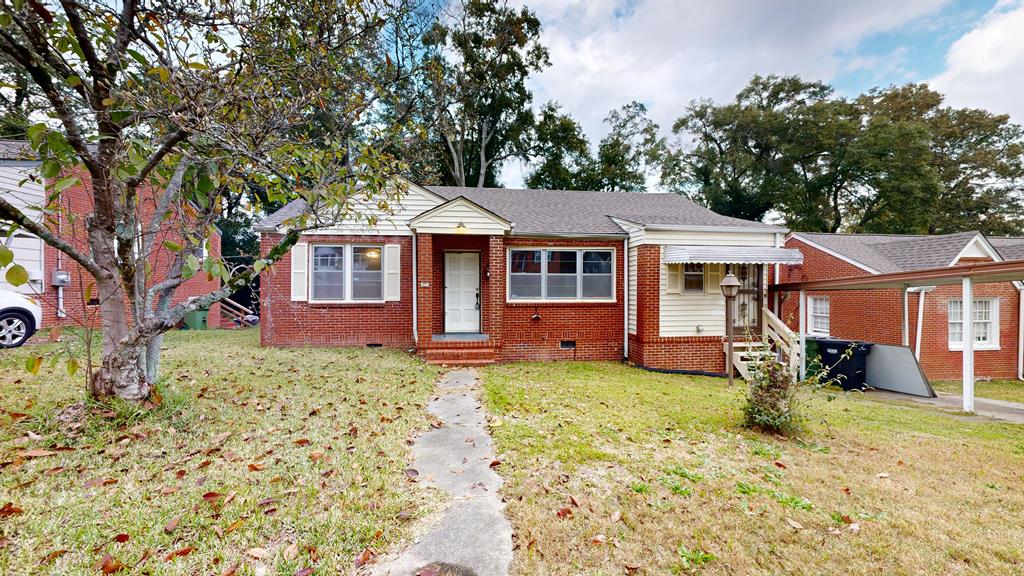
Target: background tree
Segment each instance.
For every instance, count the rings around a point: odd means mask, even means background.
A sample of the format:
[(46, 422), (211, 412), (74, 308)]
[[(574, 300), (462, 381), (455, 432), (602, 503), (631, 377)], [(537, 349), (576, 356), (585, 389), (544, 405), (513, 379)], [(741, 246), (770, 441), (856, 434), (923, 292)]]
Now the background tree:
[(525, 181), (527, 188), (561, 190), (584, 190), (589, 186), (595, 169), (595, 161), (592, 155), (589, 142), (581, 126), (569, 115), (563, 112), (557, 103), (548, 103), (542, 108), (536, 128), (536, 148), (534, 156), (536, 161)]
[[(8, 64), (0, 73), (8, 85), (24, 74), (45, 101), (43, 122), (32, 119), (26, 132), (41, 163), (40, 175), (49, 180), (51, 199), (80, 180), (87, 182), (94, 206), (91, 214), (65, 214), (87, 231), (84, 240), (63, 238), (0, 198), (0, 223), (28, 230), (67, 255), (94, 278), (104, 345), (100, 367), (88, 375), (91, 394), (137, 400), (146, 399), (158, 375), (161, 335), (191, 311), (209, 306), (253, 280), (266, 266), (285, 255), (303, 230), (352, 217), (350, 198), (373, 201), (385, 211), (399, 193), (390, 177), (403, 167), (385, 152), (388, 142), (403, 136), (400, 125), (374, 124), (372, 112), (411, 71), (397, 67), (393, 55), (407, 49), (398, 23), (409, 11), (408, 5), (383, 2), (327, 3), (309, 0), (288, 3), (216, 2), (122, 0), (118, 3), (5, 3), (0, 9), (0, 57)], [(301, 196), (315, 209), (293, 220), (288, 234), (262, 258), (235, 272), (220, 257), (201, 258), (224, 202), (253, 186), (263, 189), (268, 200), (282, 202)], [(214, 292), (172, 304), (176, 288), (197, 273), (220, 279), (223, 286)], [(167, 274), (155, 277), (148, 260), (160, 245), (175, 255)], [(25, 270), (10, 264), (9, 251), (0, 254), (9, 282), (25, 281)], [(307, 129), (310, 119), (326, 117), (314, 134)]]
[(534, 116), (531, 108), (532, 94), (525, 84), (529, 75), (549, 65), (547, 50), (540, 43), (540, 20), (527, 8), (513, 9), (505, 2), (482, 0), (464, 0), (452, 4), (423, 40), (426, 52), (423, 83), (429, 90), (430, 98), (422, 103), (422, 114), (429, 126), (442, 183), (460, 186), (496, 186), (501, 163), (513, 158), (527, 159), (533, 147)]

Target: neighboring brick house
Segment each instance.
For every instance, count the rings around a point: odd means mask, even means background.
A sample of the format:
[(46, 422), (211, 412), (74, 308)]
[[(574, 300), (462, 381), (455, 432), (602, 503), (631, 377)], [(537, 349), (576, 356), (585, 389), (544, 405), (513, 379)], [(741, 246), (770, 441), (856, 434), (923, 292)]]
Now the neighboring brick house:
[[(910, 289), (906, 297), (907, 326), (903, 326), (903, 297), (899, 288), (807, 292), (807, 334), (896, 345), (906, 344), (914, 350), (926, 375), (933, 380), (959, 379), (962, 375), (962, 345), (961, 288), (958, 284)], [(780, 266), (779, 283), (786, 283), (912, 271), (982, 262), (999, 261), (1024, 257), (1024, 238), (987, 238), (977, 231), (937, 236), (794, 233), (787, 238), (786, 247), (800, 250), (804, 254), (803, 264)], [(1021, 367), (1020, 317), (1022, 285), (1013, 282), (978, 284), (974, 285), (975, 369), (977, 376), (1004, 379), (1019, 378)], [(786, 293), (782, 298), (780, 316), (795, 330), (799, 323), (797, 293)]]
[[(16, 262), (29, 271), (30, 283), (17, 287), (9, 286), (0, 275), (0, 288), (38, 296), (43, 304), (43, 327), (61, 326), (98, 325), (98, 302), (85, 299), (87, 291), (95, 298), (95, 290), (86, 288), (94, 282), (90, 274), (67, 256), (35, 236), (20, 230), (10, 239)], [(41, 179), (36, 176), (40, 162), (31, 159), (31, 150), (24, 141), (0, 140), (0, 195), (28, 213), (42, 217), (35, 208), (47, 202), (47, 194)], [(44, 219), (49, 229), (85, 253), (89, 251), (84, 224), (85, 217), (94, 210), (88, 175), (84, 169), (76, 169), (71, 172), (80, 178), (80, 182), (65, 189), (55, 201), (52, 212)], [(164, 240), (179, 241), (178, 235), (165, 226), (155, 242), (153, 252), (149, 258), (152, 272), (150, 284), (163, 280), (174, 256), (162, 245)], [(175, 293), (174, 303), (178, 303), (189, 297), (205, 294), (219, 288), (219, 279), (210, 280), (202, 273), (180, 285)], [(144, 217), (147, 211), (155, 211), (155, 196), (142, 191), (140, 204)], [(219, 303), (211, 307), (207, 326), (218, 327), (220, 323)], [(70, 285), (56, 286), (54, 281), (57, 270), (70, 273)], [(220, 253), (220, 234), (214, 234), (209, 241), (212, 253)], [(1, 237), (0, 241), (6, 242), (9, 238)]]
[[(629, 360), (651, 369), (724, 372), (725, 301), (717, 284), (728, 264), (745, 284), (736, 306), (738, 333), (760, 329), (766, 287), (765, 264), (800, 261), (798, 252), (781, 248), (785, 229), (718, 215), (676, 194), (525, 190), (420, 186), (409, 183), (399, 206), (373, 226), (344, 225), (303, 235), (289, 255), (265, 271), (261, 278), (261, 340), (264, 345), (386, 346), (413, 349), (428, 361), (440, 363), (485, 363), (516, 360)], [(307, 211), (306, 203), (296, 200), (259, 224), (263, 254), (279, 241), (290, 220)]]

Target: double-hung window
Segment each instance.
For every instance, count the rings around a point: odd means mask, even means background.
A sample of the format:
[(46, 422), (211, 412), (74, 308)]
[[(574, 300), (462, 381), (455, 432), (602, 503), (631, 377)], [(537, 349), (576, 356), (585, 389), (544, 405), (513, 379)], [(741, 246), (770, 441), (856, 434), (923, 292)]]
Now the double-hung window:
[(614, 296), (613, 250), (545, 249), (516, 249), (509, 252), (509, 285), (508, 296), (510, 300), (611, 300)]
[(828, 296), (813, 296), (808, 298), (809, 310), (809, 323), (810, 333), (815, 335), (826, 336), (830, 335), (830, 301)]
[[(999, 302), (998, 298), (973, 299), (973, 327), (974, 345), (976, 349), (999, 349)], [(963, 301), (958, 299), (948, 301), (948, 340), (950, 349), (963, 349), (964, 322), (963, 315)]]
[(682, 284), (683, 292), (699, 292), (703, 293), (705, 291), (704, 282), (704, 264), (700, 263), (687, 263), (682, 265)]
[(378, 301), (383, 299), (382, 247), (377, 245), (313, 245), (311, 257), (311, 280), (310, 301)]

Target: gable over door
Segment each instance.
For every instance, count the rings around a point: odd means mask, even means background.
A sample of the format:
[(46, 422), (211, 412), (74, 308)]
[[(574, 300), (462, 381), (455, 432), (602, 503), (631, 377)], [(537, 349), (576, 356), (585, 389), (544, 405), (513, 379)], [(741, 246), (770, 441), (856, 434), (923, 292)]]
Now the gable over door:
[(476, 252), (445, 252), (445, 289), (444, 298), (445, 320), (445, 333), (461, 332), (466, 333), (476, 333), (480, 331), (480, 254)]

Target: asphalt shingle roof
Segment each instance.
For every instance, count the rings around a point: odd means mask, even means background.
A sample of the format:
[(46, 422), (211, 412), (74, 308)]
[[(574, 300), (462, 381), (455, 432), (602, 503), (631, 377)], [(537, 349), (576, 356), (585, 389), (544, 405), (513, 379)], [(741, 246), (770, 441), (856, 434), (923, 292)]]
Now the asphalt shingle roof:
[(987, 237), (990, 243), (1000, 254), (1006, 260), (1015, 260), (1024, 259), (1024, 237)]
[[(515, 224), (514, 234), (524, 235), (565, 234), (625, 236), (625, 231), (611, 219), (616, 218), (645, 225), (680, 226), (726, 226), (768, 231), (782, 229), (768, 224), (719, 215), (680, 195), (663, 193), (596, 192), (580, 191), (428, 186), (428, 190), (448, 200), (463, 197)], [(256, 226), (261, 230), (272, 230), (288, 219), (297, 216), (308, 208), (304, 201), (297, 199), (263, 220)]]
[(900, 272), (947, 266), (978, 233), (974, 231), (942, 235), (889, 235), (855, 234), (798, 233), (813, 242), (858, 262), (881, 273)]
[(624, 235), (623, 230), (610, 219), (616, 218), (646, 225), (687, 226), (725, 226), (755, 229), (778, 229), (771, 225), (719, 215), (678, 194), (577, 191), (428, 186), (429, 190), (449, 200), (462, 196), (514, 223), (516, 234), (595, 234)]

